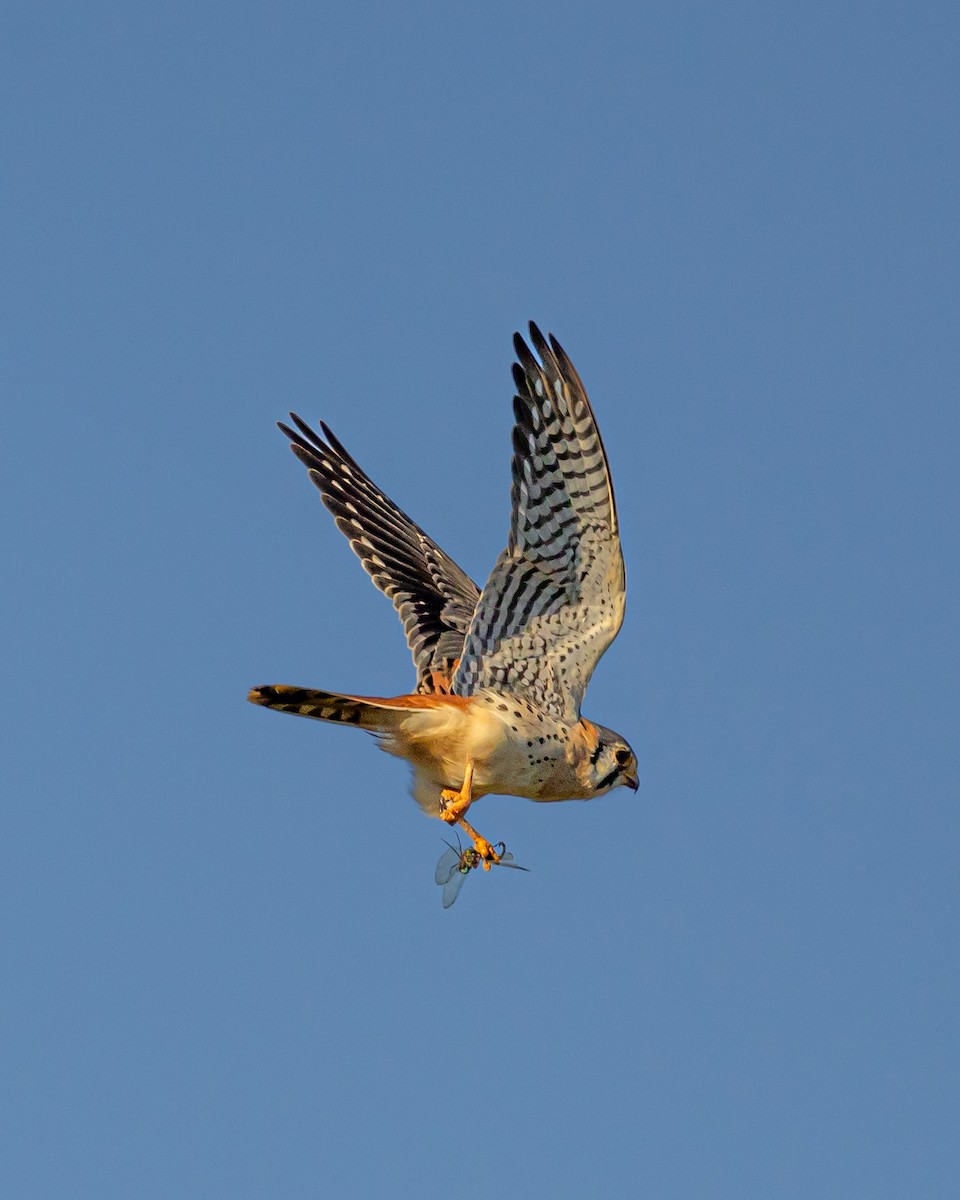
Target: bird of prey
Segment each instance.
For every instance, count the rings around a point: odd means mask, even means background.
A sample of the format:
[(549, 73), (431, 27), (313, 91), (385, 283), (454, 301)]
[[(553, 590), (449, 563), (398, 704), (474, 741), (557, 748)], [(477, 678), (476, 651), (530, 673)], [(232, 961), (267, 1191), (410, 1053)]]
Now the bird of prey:
[(280, 427), (375, 585), (390, 598), (401, 619), (417, 673), (416, 691), (396, 697), (348, 695), (288, 685), (265, 685), (250, 690), (249, 701), (287, 713), (359, 727), (376, 735), (381, 748), (412, 763), (414, 797), (425, 812), (465, 831), (485, 868), (500, 861), (504, 848), (481, 837), (465, 818), (473, 802), (487, 794), (508, 794), (540, 801), (594, 798), (622, 785), (637, 790), (637, 757), (623, 736), (581, 716), (580, 706), (596, 663), (621, 629), (625, 603), (625, 579), (616, 507), (605, 450), (583, 384), (561, 345), (530, 323), (530, 346), (515, 334), (512, 515), (508, 542), (482, 591), (433, 540), (376, 486), (324, 423), (317, 433), (296, 415)]

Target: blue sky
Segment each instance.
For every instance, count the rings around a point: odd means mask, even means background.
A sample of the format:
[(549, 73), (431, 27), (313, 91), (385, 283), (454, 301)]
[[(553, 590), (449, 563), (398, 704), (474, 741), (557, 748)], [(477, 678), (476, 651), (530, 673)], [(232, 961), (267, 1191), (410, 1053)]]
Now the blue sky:
[[(958, 16), (953, 4), (363, 4), (44, 4), (8, 4), (3, 17), (3, 344), (7, 700), (2, 846), (4, 1195), (24, 1197), (488, 1196), (943, 1197), (956, 1195), (958, 803)], [(587, 383), (613, 463), (629, 578), (627, 624), (593, 681), (585, 712), (627, 735), (640, 754), (641, 792), (555, 807), (490, 796), (473, 813), (532, 870), (473, 876), (448, 913), (431, 878), (444, 831), (408, 799), (406, 769), (359, 736), (247, 706), (247, 687), (273, 681), (390, 695), (410, 687), (411, 667), (393, 611), (369, 584), (273, 424), (291, 408), (330, 425), (380, 484), (481, 582), (507, 537), (512, 334), (531, 318), (558, 335)]]

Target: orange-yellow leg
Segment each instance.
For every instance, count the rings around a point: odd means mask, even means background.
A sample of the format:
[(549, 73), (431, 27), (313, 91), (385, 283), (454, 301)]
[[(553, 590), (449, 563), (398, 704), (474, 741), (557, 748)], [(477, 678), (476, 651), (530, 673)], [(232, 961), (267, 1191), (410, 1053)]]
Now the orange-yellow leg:
[(480, 856), (485, 870), (489, 870), (492, 863), (498, 863), (500, 858), (492, 844), (480, 835), (465, 819), (465, 815), (472, 802), (473, 762), (467, 761), (463, 783), (460, 790), (444, 789), (441, 792), (442, 805), (440, 815), (445, 822), (459, 825), (471, 839), (474, 848)]
[(458, 791), (450, 789), (442, 789), (441, 794), (442, 803), (441, 808), (441, 818), (449, 823), (456, 823), (469, 808), (472, 802), (472, 782), (474, 770), (472, 761), (467, 761), (462, 788)]

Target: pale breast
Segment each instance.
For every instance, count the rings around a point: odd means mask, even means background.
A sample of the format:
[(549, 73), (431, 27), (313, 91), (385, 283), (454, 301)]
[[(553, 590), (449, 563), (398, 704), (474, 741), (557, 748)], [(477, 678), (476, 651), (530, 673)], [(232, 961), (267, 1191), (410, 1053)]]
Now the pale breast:
[(413, 795), (422, 808), (431, 815), (439, 815), (442, 789), (458, 790), (463, 782), (467, 761), (474, 763), (473, 798), (492, 793), (518, 796), (540, 801), (582, 798), (581, 786), (568, 756), (569, 730), (556, 719), (521, 698), (492, 692), (481, 692), (467, 703), (412, 711), (395, 731), (381, 741), (382, 748), (411, 762), (414, 770)]
[(486, 761), (477, 763), (478, 781), (484, 793), (509, 794), (540, 801), (550, 801), (579, 798), (584, 794), (568, 755), (569, 731), (564, 724), (523, 698), (491, 692), (481, 692), (476, 703), (500, 726), (500, 735)]

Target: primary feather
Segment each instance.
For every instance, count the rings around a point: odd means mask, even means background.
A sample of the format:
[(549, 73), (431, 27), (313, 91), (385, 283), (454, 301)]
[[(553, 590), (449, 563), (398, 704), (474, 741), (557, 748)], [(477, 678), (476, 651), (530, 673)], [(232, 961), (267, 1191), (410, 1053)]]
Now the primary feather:
[(325, 424), (321, 423), (322, 437), (296, 415), (290, 414), (296, 430), (280, 422), (280, 428), (291, 440), (291, 448), (307, 468), (326, 506), (377, 587), (390, 598), (399, 614), (416, 669), (419, 692), (449, 691), (449, 680), (462, 651), (464, 637), (479, 597), (479, 589), (460, 567), (369, 478)]
[(518, 334), (514, 341), (517, 356), (511, 529), (508, 542), (483, 591), (466, 636), (463, 654), (453, 682), (453, 693), (468, 696), (484, 688), (527, 695), (546, 711), (572, 724), (579, 718), (581, 703), (596, 663), (620, 630), (625, 606), (625, 579), (614, 496), (604, 447), (583, 384), (556, 338), (545, 339), (533, 322), (529, 332), (540, 362)]

